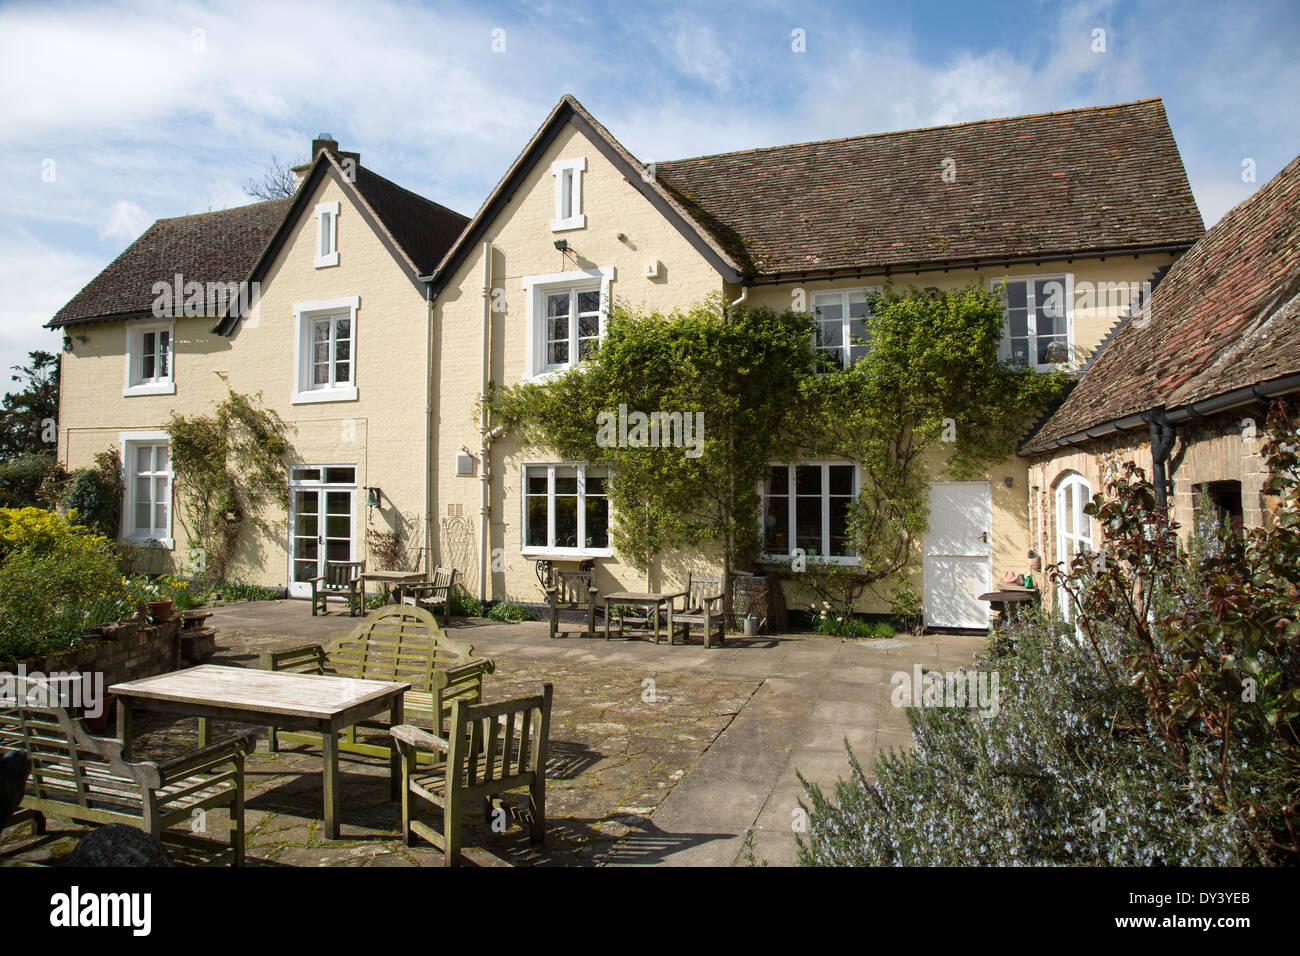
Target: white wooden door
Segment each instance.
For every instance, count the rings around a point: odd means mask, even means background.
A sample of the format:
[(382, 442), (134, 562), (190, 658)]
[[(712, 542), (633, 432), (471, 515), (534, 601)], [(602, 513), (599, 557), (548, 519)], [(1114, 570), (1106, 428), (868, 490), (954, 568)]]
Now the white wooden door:
[(927, 627), (987, 628), (990, 620), (990, 604), (979, 600), (979, 595), (992, 590), (992, 541), (990, 484), (986, 482), (933, 482), (929, 489), (929, 527), (923, 542), (923, 591), (925, 622)]

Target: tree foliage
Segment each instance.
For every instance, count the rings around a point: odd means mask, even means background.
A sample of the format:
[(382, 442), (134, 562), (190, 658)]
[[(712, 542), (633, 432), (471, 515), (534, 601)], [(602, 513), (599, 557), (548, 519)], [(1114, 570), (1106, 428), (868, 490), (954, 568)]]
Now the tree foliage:
[(0, 402), (0, 459), (8, 459), (22, 455), (51, 454), (58, 431), (51, 425), (57, 422), (59, 393), (60, 360), (57, 354), (37, 350), (29, 353), (29, 363), (23, 366), (13, 366), (12, 381), (20, 384), (20, 388), (5, 395)]
[[(810, 325), (805, 315), (761, 309), (727, 311), (716, 297), (685, 312), (639, 314), (620, 307), (612, 310), (603, 341), (586, 362), (547, 381), (495, 389), (489, 407), (495, 421), (515, 427), (528, 445), (547, 448), (564, 458), (610, 464), (613, 477), (609, 486), (614, 547), (641, 569), (654, 554), (682, 547), (710, 545), (720, 548), (728, 571), (757, 557), (759, 547), (756, 488), (777, 449), (782, 426), (797, 402), (800, 381), (810, 364)], [(598, 425), (602, 413), (617, 415), (621, 406), (630, 412), (702, 415), (703, 435), (698, 456), (688, 456), (684, 447), (647, 447), (603, 442)]]
[(188, 417), (173, 414), (167, 425), (177, 489), (183, 499), (185, 522), (192, 542), (203, 550), (197, 554), (196, 570), (206, 573), (208, 582), (224, 581), (229, 562), (237, 545), (241, 528), (250, 525), (269, 532), (270, 528), (263, 513), (267, 505), (287, 506), (288, 485), (286, 457), (290, 451), (285, 425), (276, 412), (259, 407), (252, 397), (231, 391), (210, 416)]
[(250, 178), (242, 188), (246, 195), (264, 201), (293, 197), (297, 191), (297, 177), (289, 163), (283, 162), (272, 156), (270, 164), (260, 177)]

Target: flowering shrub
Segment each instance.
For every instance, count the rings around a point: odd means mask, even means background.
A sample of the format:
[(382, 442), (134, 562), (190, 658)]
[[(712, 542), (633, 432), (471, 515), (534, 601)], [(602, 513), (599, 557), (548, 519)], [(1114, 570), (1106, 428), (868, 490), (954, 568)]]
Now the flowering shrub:
[(834, 636), (853, 638), (888, 638), (893, 636), (895, 630), (891, 625), (881, 622), (871, 623), (856, 617), (851, 614), (838, 611), (832, 608), (829, 602), (824, 601), (820, 609), (814, 603), (809, 606), (814, 628), (819, 633)]
[(806, 841), (798, 838), (801, 864), (985, 864), (1216, 865), (1293, 864), (1300, 860), (1296, 791), (1300, 770), (1300, 632), (1295, 613), (1300, 591), (1300, 433), (1275, 410), (1270, 420), (1275, 433), (1262, 449), (1270, 468), (1273, 515), (1267, 527), (1238, 538), (1226, 531), (1199, 555), (1180, 552), (1172, 523), (1155, 504), (1154, 489), (1132, 466), (1086, 507), (1103, 528), (1104, 547), (1054, 574), (1069, 596), (1074, 623), (1040, 616), (1013, 622), (978, 664), (1001, 675), (1001, 706), (992, 718), (957, 708), (908, 709), (916, 748), (877, 756), (872, 781), (850, 752), (851, 774), (835, 786), (835, 803), (806, 781), (810, 815)]

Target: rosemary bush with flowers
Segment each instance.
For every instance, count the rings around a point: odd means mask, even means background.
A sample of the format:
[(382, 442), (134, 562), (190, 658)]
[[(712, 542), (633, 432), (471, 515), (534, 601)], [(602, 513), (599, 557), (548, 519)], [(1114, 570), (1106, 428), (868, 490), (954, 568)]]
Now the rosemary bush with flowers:
[(1292, 865), (1300, 861), (1300, 627), (1300, 433), (1275, 406), (1263, 452), (1270, 469), (1271, 519), (1240, 537), (1218, 528), (1206, 546), (1180, 551), (1175, 528), (1140, 470), (1131, 465), (1085, 508), (1103, 527), (1101, 554), (1082, 556), (1053, 576), (1068, 595), (1072, 622), (1040, 615), (1011, 623), (979, 658), (978, 669), (998, 671), (1001, 691), (995, 716), (959, 708), (908, 708), (916, 748), (880, 754), (869, 777), (850, 751), (850, 775), (835, 786), (834, 802), (808, 782), (808, 839), (798, 837), (800, 862), (806, 865)]

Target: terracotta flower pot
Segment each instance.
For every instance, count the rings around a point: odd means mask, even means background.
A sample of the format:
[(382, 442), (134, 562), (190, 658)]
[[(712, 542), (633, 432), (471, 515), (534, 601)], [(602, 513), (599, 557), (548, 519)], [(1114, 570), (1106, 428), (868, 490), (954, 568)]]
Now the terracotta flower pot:
[(160, 624), (165, 623), (170, 620), (173, 602), (169, 600), (163, 601), (154, 601), (148, 602), (150, 617), (154, 624)]

